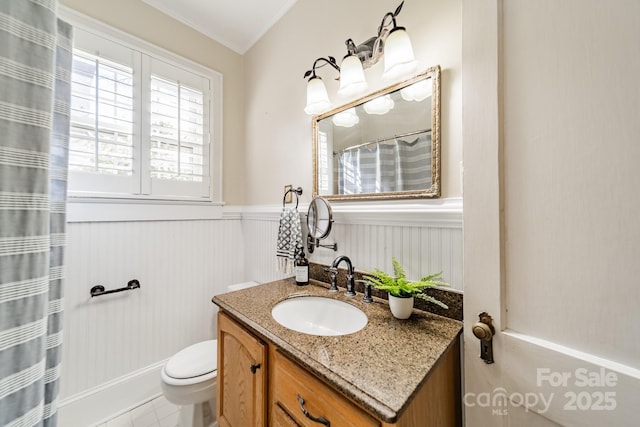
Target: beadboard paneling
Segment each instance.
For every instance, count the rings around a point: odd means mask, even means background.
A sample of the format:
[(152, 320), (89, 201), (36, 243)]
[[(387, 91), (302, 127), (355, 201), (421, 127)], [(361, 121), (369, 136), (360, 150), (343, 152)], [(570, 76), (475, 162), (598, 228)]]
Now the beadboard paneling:
[[(328, 239), (322, 242), (338, 242), (338, 252), (323, 248), (316, 248), (314, 253), (309, 257), (311, 261), (321, 264), (329, 264), (340, 254), (349, 256), (357, 270), (370, 270), (377, 267), (391, 272), (391, 256), (396, 257), (405, 268), (409, 277), (416, 278), (442, 271), (444, 280), (451, 284), (453, 289), (462, 291), (463, 286), (461, 202), (446, 202), (454, 207), (430, 212), (419, 213), (413, 207), (404, 212), (399, 208), (392, 212), (383, 213), (373, 211), (368, 214), (358, 211), (347, 211), (334, 208), (335, 223)], [(248, 279), (264, 282), (281, 278), (275, 271), (275, 247), (278, 230), (279, 208), (274, 205), (248, 208), (243, 214), (243, 227), (245, 243), (245, 268), (250, 274)], [(300, 215), (305, 226), (306, 214)], [(306, 237), (306, 226), (302, 229)]]
[(455, 289), (462, 291), (462, 228), (441, 228), (413, 226), (400, 226), (336, 223), (327, 242), (338, 242), (338, 252), (323, 248), (317, 248), (310, 258), (314, 262), (322, 264), (330, 264), (338, 254), (348, 255), (357, 270), (362, 271), (377, 268), (387, 271), (392, 271), (391, 257), (395, 257), (402, 264), (410, 278), (417, 279), (424, 276), (442, 271), (442, 278)]
[(276, 246), (279, 224), (279, 217), (272, 214), (270, 218), (265, 218), (243, 219), (243, 230), (245, 254), (245, 262), (244, 266), (247, 280), (252, 280), (263, 283), (281, 279), (287, 276), (277, 272)]
[[(62, 399), (99, 387), (113, 380), (158, 363), (188, 345), (215, 336), (215, 306), (209, 301), (214, 294), (224, 292), (228, 284), (252, 280), (262, 283), (285, 277), (276, 270), (275, 250), (281, 206), (226, 208), (222, 220), (114, 222), (73, 222), (68, 224), (63, 365)], [(319, 247), (309, 258), (316, 263), (330, 264), (339, 253), (349, 255), (358, 271), (376, 268), (391, 269), (390, 259), (393, 255), (402, 262), (409, 276), (415, 278), (443, 270), (443, 278), (456, 289), (462, 290), (462, 225), (458, 208), (438, 213), (435, 219), (427, 213), (422, 221), (420, 212), (408, 212), (404, 220), (395, 212), (364, 215), (360, 212), (341, 212), (336, 214), (336, 222), (328, 242), (338, 241), (338, 253)], [(140, 279), (141, 289), (90, 299), (89, 290), (94, 284), (102, 284), (108, 289), (122, 287), (132, 278)], [(307, 223), (303, 213), (301, 222)]]
[[(70, 396), (163, 360), (186, 346), (215, 336), (215, 305), (210, 302), (212, 295), (225, 291), (227, 285), (245, 280), (241, 219), (226, 220), (115, 222), (69, 223), (66, 259), (65, 313), (64, 320), (65, 347), (63, 353), (63, 376), (61, 398)], [(108, 289), (123, 287), (132, 278), (140, 279), (140, 289), (90, 299), (89, 289), (96, 284), (102, 284)]]

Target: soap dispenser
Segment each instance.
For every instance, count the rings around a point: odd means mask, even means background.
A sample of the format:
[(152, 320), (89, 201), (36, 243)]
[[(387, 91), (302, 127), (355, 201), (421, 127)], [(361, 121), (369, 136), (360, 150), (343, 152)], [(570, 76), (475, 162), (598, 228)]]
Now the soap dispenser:
[(303, 246), (299, 246), (297, 255), (295, 261), (295, 275), (296, 285), (300, 286), (309, 285), (309, 262), (305, 255)]

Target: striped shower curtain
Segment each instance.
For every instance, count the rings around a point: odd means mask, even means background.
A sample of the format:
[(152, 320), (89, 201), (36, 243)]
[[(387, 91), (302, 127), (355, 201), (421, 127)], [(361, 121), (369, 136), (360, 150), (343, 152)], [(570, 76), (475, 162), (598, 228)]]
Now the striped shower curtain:
[(431, 187), (431, 138), (429, 133), (416, 138), (412, 141), (396, 140), (374, 143), (347, 150), (338, 155), (338, 194), (354, 194), (424, 190)]
[(65, 211), (69, 126), (69, 111), (72, 28), (56, 18), (56, 0), (0, 0), (0, 426), (55, 426), (60, 370), (62, 336), (63, 276), (63, 251), (65, 240)]

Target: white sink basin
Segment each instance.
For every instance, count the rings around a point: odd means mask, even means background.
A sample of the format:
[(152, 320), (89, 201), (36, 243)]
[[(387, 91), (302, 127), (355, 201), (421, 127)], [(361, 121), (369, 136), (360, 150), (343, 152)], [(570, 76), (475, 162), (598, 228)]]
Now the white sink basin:
[(285, 300), (275, 305), (272, 310), (272, 316), (278, 323), (292, 330), (306, 334), (324, 336), (334, 336), (352, 334), (364, 328), (368, 321), (367, 316), (360, 309), (345, 302), (329, 298), (309, 296), (310, 297), (299, 297)]

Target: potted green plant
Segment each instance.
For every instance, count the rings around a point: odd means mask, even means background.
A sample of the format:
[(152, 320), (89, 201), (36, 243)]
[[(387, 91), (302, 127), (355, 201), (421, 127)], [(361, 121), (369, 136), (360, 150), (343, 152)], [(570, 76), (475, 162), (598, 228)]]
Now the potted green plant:
[(449, 286), (447, 283), (441, 280), (441, 273), (432, 274), (417, 281), (411, 281), (407, 279), (404, 269), (396, 259), (392, 257), (392, 261), (394, 272), (394, 277), (379, 269), (369, 272), (364, 272), (362, 283), (369, 284), (373, 287), (388, 292), (390, 309), (395, 318), (401, 319), (405, 319), (409, 318), (412, 312), (415, 297), (426, 300), (448, 310), (447, 305), (437, 299), (423, 293), (423, 290), (438, 286)]

